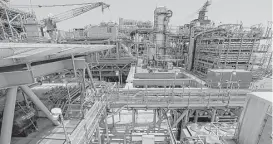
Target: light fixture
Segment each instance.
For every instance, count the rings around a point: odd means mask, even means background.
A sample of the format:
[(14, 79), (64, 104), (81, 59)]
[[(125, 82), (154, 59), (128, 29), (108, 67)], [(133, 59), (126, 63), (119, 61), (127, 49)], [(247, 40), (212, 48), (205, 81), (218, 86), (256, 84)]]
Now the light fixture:
[(116, 76), (119, 76), (119, 71), (115, 71)]

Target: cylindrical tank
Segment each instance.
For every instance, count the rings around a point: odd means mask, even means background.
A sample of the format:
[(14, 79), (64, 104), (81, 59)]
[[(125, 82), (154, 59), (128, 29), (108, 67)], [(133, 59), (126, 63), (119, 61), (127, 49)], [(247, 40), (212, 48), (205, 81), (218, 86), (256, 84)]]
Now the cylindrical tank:
[(154, 14), (154, 26), (155, 30), (157, 33), (155, 35), (155, 40), (158, 47), (163, 47), (164, 45), (163, 46), (165, 39), (163, 32), (164, 28), (164, 23), (166, 15), (163, 13), (167, 13), (167, 8), (165, 7), (159, 7), (155, 9)]
[(157, 24), (156, 22), (157, 27), (156, 25), (157, 29), (155, 30), (159, 31), (163, 31), (164, 27), (164, 23), (165, 15), (164, 14), (161, 14), (157, 15)]
[(158, 47), (162, 47), (164, 42), (164, 35), (161, 33), (157, 33), (155, 34), (156, 36), (156, 44)]
[(164, 32), (168, 25), (168, 18), (171, 17), (172, 13), (172, 12), (165, 7), (159, 7), (155, 9), (154, 14), (154, 28), (156, 33), (155, 34), (155, 38), (154, 40), (157, 45), (158, 49), (158, 53), (161, 55), (165, 55), (165, 45), (166, 39), (165, 34)]

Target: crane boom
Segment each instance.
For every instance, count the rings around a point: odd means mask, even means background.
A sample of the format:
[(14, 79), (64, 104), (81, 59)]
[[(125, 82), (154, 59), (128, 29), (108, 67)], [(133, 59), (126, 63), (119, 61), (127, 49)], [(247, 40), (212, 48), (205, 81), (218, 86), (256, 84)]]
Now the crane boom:
[(42, 20), (41, 21), (42, 26), (45, 27), (43, 26), (49, 27), (47, 26), (52, 27), (48, 25), (56, 25), (56, 23), (73, 18), (78, 16), (91, 10), (96, 8), (100, 6), (102, 6), (102, 11), (106, 8), (110, 7), (111, 6), (102, 2), (96, 2), (98, 3), (94, 3), (83, 6), (78, 8), (72, 9), (62, 13), (52, 16), (48, 18), (46, 18)]
[(76, 17), (91, 10), (101, 6), (102, 7), (102, 11), (106, 8), (110, 7), (111, 6), (102, 2), (98, 2), (96, 3), (92, 3), (78, 8), (72, 9), (68, 11), (52, 16), (49, 15), (49, 17), (42, 20), (41, 21), (41, 26), (42, 36), (43, 34), (43, 28), (46, 27), (48, 33), (51, 38), (52, 39), (56, 39), (55, 37), (57, 28), (56, 23)]
[(96, 2), (98, 3), (88, 4), (88, 5), (73, 9), (56, 15), (52, 17), (52, 20), (56, 23), (69, 19), (76, 17), (91, 10), (96, 8), (100, 6), (102, 6), (102, 10), (109, 7), (111, 5), (106, 4), (102, 2)]

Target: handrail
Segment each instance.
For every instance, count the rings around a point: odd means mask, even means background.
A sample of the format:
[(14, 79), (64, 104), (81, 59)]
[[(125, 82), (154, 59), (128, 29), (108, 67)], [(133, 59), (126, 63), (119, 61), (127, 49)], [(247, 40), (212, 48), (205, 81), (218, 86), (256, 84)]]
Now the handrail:
[(170, 136), (171, 142), (171, 144), (177, 144), (176, 138), (175, 137), (172, 131), (172, 127), (170, 123), (170, 121), (167, 115), (167, 112), (164, 113), (167, 119), (167, 124), (168, 128), (167, 129)]

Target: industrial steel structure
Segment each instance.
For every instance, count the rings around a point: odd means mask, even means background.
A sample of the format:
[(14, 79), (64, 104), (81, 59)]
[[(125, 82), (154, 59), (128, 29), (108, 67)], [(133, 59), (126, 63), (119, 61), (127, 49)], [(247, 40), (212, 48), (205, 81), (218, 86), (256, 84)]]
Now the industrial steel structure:
[[(207, 1), (198, 11), (198, 18), (183, 26), (171, 26), (169, 23), (173, 13), (166, 7), (157, 7), (154, 11), (154, 23), (120, 18), (118, 24), (111, 22), (98, 25), (90, 25), (67, 32), (57, 30), (56, 23), (75, 17), (100, 6), (104, 9), (110, 5), (101, 2), (80, 4), (84, 6), (54, 16), (50, 16), (39, 23), (34, 14), (27, 13), (9, 7), (6, 1), (0, 1), (0, 125), (1, 130), (0, 137), (0, 144), (29, 144), (36, 143), (43, 144), (47, 143), (62, 144), (110, 143), (177, 144), (203, 144), (208, 143), (237, 144), (249, 144), (253, 143), (266, 144), (272, 139), (272, 124), (268, 121), (272, 119), (272, 102), (268, 99), (272, 94), (272, 65), (272, 52), (270, 53), (272, 37), (272, 22), (264, 29), (260, 24), (247, 29), (241, 24), (224, 24), (216, 27), (206, 15), (211, 2)], [(42, 27), (46, 27), (47, 33), (52, 37), (50, 42), (46, 37)]]
[(254, 65), (259, 65), (263, 64), (264, 60), (260, 61), (254, 58), (259, 54), (263, 54), (267, 53), (270, 47), (270, 43), (260, 44), (260, 41), (264, 40), (271, 40), (272, 36), (270, 35), (264, 35), (262, 27), (253, 27), (248, 31), (241, 26), (243, 25), (222, 25), (214, 30), (206, 31), (196, 36), (196, 46), (194, 55), (195, 59), (194, 60), (193, 69), (196, 73), (200, 73), (202, 75), (206, 75), (208, 69), (240, 69), (251, 70)]

